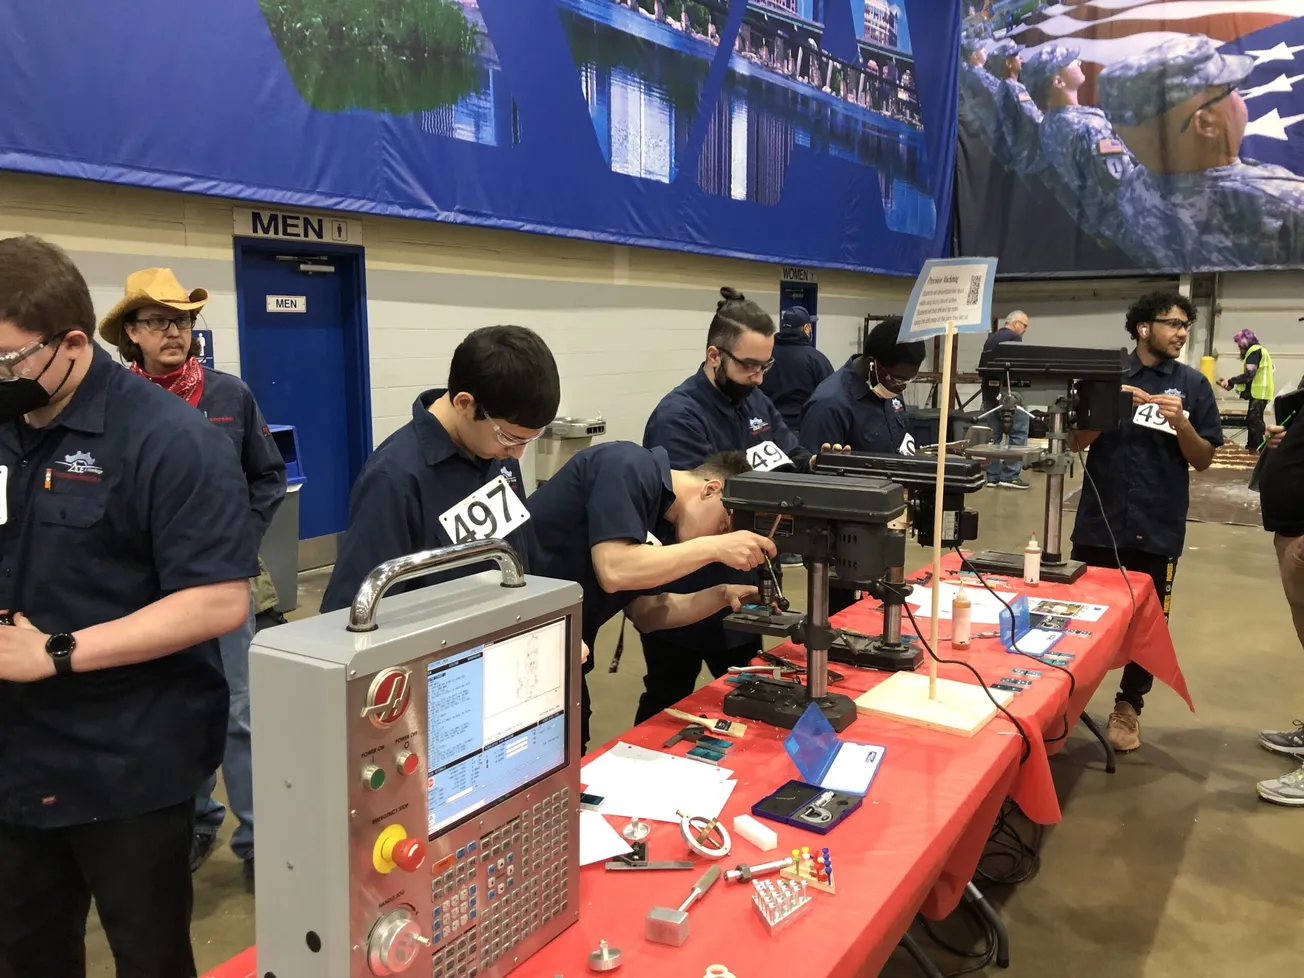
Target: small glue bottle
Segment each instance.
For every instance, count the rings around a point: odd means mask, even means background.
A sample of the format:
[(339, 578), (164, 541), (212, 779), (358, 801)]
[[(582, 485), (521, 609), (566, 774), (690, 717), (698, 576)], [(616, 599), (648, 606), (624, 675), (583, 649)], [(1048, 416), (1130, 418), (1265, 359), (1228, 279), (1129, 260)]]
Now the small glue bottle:
[(951, 648), (958, 650), (966, 650), (970, 647), (971, 637), (971, 602), (966, 593), (966, 589), (960, 588), (953, 600), (952, 609), (952, 629)]
[(1024, 551), (1024, 583), (1030, 586), (1037, 586), (1040, 581), (1040, 575), (1041, 549), (1033, 533)]

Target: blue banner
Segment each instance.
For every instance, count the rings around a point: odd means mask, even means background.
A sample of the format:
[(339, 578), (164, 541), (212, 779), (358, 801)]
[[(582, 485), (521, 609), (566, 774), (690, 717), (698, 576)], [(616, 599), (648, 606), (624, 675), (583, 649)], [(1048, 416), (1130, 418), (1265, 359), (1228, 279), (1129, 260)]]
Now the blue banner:
[(205, 0), (68, 0), (56, 5), (0, 0), (0, 64), (7, 96), (0, 117), (0, 167), (281, 204), (457, 222), (771, 261), (914, 275), (923, 261), (948, 251), (957, 108), (960, 0)]

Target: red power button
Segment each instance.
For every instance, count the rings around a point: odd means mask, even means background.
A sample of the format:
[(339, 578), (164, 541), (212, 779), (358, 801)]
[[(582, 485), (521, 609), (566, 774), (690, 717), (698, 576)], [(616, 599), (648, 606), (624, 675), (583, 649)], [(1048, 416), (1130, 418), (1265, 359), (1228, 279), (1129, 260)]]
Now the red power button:
[(418, 839), (407, 838), (398, 842), (394, 847), (391, 858), (394, 863), (401, 869), (409, 873), (416, 872), (424, 863), (426, 856), (426, 843)]
[(414, 751), (404, 749), (398, 752), (396, 756), (397, 769), (401, 775), (410, 776), (418, 772), (420, 764), (420, 758)]

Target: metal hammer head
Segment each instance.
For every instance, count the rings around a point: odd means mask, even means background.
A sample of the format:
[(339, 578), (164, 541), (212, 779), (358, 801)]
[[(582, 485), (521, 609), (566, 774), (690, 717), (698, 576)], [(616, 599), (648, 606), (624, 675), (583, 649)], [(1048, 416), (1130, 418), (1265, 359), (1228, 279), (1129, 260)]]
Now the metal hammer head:
[(649, 941), (671, 946), (682, 946), (689, 937), (689, 921), (688, 912), (664, 907), (654, 907), (647, 915), (645, 923), (645, 936)]

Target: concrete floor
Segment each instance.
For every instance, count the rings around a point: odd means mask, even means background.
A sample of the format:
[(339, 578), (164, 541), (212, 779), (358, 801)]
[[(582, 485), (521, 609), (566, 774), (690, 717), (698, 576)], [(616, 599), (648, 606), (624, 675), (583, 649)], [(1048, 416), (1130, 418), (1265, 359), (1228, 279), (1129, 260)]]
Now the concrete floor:
[[(1192, 524), (1175, 584), (1172, 631), (1199, 714), (1193, 716), (1167, 687), (1157, 687), (1144, 712), (1142, 750), (1120, 759), (1116, 775), (1104, 775), (1100, 747), (1079, 726), (1053, 764), (1065, 820), (1045, 833), (1039, 874), (1016, 887), (987, 889), (1010, 930), (1013, 961), (1009, 971), (981, 971), (1019, 978), (1207, 978), (1304, 975), (1304, 885), (1304, 813), (1263, 804), (1254, 793), (1254, 781), (1288, 772), (1291, 764), (1258, 748), (1254, 734), (1261, 726), (1285, 727), (1304, 712), (1299, 693), (1304, 663), (1280, 588), (1269, 536), (1252, 528)], [(244, 889), (239, 866), (225, 846), (197, 873), (193, 935), (201, 973), (247, 947), (254, 940), (253, 899)], [(641, 687), (641, 655), (633, 629), (628, 630), (622, 671), (607, 674), (617, 628), (609, 624), (597, 643), (598, 669), (592, 674), (594, 743), (602, 743), (628, 728)], [(1040, 477), (1032, 476), (1033, 492), (985, 491), (977, 496), (983, 547), (1021, 549), (1030, 531), (1040, 529), (1043, 507)], [(90, 974), (112, 976), (111, 960), (97, 924), (92, 920)], [(314, 573), (301, 581), (301, 607), (315, 610), (324, 578)], [(914, 978), (920, 971), (899, 952), (881, 973), (888, 978)], [(1112, 703), (1113, 685), (1108, 679), (1090, 706), (1102, 725)], [(920, 938), (938, 965), (948, 972), (963, 965)], [(948, 922), (948, 933), (966, 934), (965, 922)], [(913, 566), (927, 562), (922, 550), (915, 549)]]

